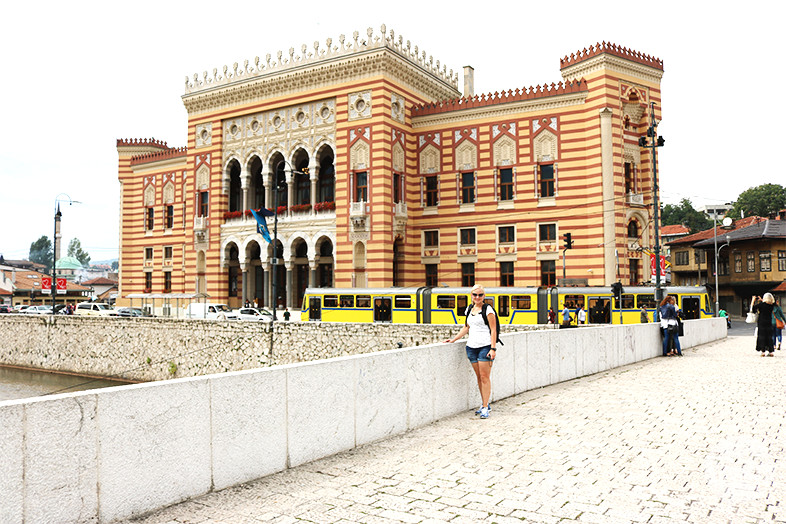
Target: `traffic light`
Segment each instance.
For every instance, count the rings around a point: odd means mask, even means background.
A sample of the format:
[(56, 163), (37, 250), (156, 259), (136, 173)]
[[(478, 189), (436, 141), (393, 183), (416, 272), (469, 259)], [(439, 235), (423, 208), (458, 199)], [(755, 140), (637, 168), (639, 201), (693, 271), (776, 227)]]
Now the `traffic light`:
[(614, 297), (618, 299), (618, 300), (621, 299), (621, 296), (624, 291), (623, 287), (621, 283), (622, 282), (614, 282), (611, 287), (611, 291)]
[(564, 243), (564, 249), (571, 249), (573, 246), (572, 236), (571, 233), (566, 233), (563, 235)]
[(646, 137), (643, 136), (639, 138), (638, 143), (640, 147), (647, 147), (647, 141)]

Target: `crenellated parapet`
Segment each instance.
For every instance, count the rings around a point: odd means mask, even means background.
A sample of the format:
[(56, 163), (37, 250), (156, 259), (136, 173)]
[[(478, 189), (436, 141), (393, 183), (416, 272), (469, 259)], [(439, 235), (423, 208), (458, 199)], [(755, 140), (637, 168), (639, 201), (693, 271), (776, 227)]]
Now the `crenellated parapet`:
[(149, 153), (145, 153), (133, 156), (130, 163), (132, 165), (136, 165), (160, 161), (180, 157), (185, 157), (189, 149), (186, 147), (179, 147), (175, 148), (167, 148), (166, 150)]
[(560, 60), (560, 69), (574, 65), (593, 57), (606, 53), (663, 71), (663, 61), (655, 57), (611, 43), (605, 41), (589, 47), (565, 57)]
[(583, 79), (578, 81), (553, 83), (549, 85), (538, 85), (534, 87), (498, 92), (492, 94), (478, 95), (471, 97), (463, 97), (446, 101), (432, 102), (412, 106), (413, 117), (430, 115), (460, 110), (483, 107), (514, 102), (524, 101), (588, 91), (587, 83)]
[(165, 141), (158, 140), (154, 138), (135, 138), (133, 139), (117, 139), (117, 147), (151, 147), (163, 149), (170, 149)]
[(211, 75), (205, 70), (202, 75), (196, 74), (185, 79), (185, 95), (191, 94), (256, 78), (298, 69), (323, 62), (385, 48), (404, 58), (458, 90), (458, 73), (441, 64), (424, 50), (399, 36), (392, 30), (388, 33), (384, 23), (376, 35), (371, 27), (366, 30), (366, 39), (361, 39), (359, 31), (354, 31), (351, 41), (341, 34), (336, 44), (331, 37), (327, 39), (323, 48), (318, 40), (313, 43), (313, 50), (304, 43), (300, 49), (300, 54), (296, 54), (295, 48), (290, 48), (288, 54), (278, 51), (275, 60), (268, 53), (263, 62), (259, 57), (255, 58), (253, 64), (246, 59), (241, 67), (236, 61), (231, 68), (225, 65), (221, 71), (214, 67)]

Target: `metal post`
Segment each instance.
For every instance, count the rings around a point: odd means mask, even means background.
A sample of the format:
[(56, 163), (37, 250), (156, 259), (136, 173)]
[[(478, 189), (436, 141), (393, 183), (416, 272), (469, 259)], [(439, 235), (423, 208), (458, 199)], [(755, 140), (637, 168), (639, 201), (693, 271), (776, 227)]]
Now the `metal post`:
[(57, 237), (58, 223), (62, 217), (59, 206), (56, 198), (56, 211), (54, 217), (53, 247), (52, 281), (51, 279), (50, 289), (52, 297), (52, 315), (55, 315), (56, 281), (56, 264), (57, 242)]
[(718, 258), (717, 235), (717, 209), (713, 214), (714, 242), (714, 260), (715, 282), (715, 308), (713, 316), (716, 317), (718, 316), (719, 308), (719, 299), (718, 292), (719, 294), (718, 277)]

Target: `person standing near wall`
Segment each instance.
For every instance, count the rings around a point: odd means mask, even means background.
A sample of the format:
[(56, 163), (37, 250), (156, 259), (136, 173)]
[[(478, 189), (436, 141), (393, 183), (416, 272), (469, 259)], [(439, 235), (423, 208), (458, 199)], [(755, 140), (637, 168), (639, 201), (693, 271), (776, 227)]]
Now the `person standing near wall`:
[[(466, 353), (476, 375), (482, 406), (474, 413), (484, 419), (489, 418), (491, 410), (489, 403), (491, 388), (490, 374), (493, 361), (496, 355), (497, 331), (496, 314), (492, 306), (488, 305), (484, 307), (485, 290), (482, 285), (477, 284), (471, 288), (471, 297), (472, 303), (467, 312), (465, 324), (454, 339), (446, 339), (445, 342), (454, 343), (468, 333)], [(485, 311), (485, 320), (483, 317)]]
[(648, 312), (646, 308), (646, 306), (642, 306), (640, 310), (640, 322), (643, 323), (649, 323), (649, 317)]
[(562, 325), (564, 326), (568, 326), (571, 324), (572, 318), (570, 314), (569, 304), (565, 303), (564, 308), (562, 312)]
[(752, 306), (751, 310), (758, 315), (757, 322), (757, 331), (756, 350), (761, 352), (761, 356), (774, 356), (774, 346), (773, 342), (774, 334), (774, 321), (773, 317), (774, 307), (774, 296), (770, 293), (765, 293), (763, 297), (753, 296), (751, 300)]
[(676, 355), (675, 348), (678, 347), (678, 332), (679, 326), (677, 318), (677, 311), (674, 305), (675, 301), (674, 297), (667, 295), (660, 304), (659, 309), (661, 328), (663, 339), (663, 356), (672, 356)]
[(577, 324), (582, 325), (586, 323), (586, 312), (582, 305), (580, 305), (578, 310), (577, 313)]
[(779, 300), (775, 298), (774, 302), (773, 319), (774, 327), (773, 344), (777, 350), (781, 350), (782, 336), (782, 331), (786, 324), (786, 318), (784, 315), (783, 311), (779, 304)]

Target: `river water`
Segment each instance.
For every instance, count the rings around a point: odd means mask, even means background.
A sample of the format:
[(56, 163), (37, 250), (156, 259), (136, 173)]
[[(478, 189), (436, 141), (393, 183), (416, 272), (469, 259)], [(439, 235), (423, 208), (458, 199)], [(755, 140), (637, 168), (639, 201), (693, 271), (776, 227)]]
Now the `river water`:
[(126, 382), (69, 375), (12, 368), (0, 367), (0, 401), (28, 398), (58, 393), (65, 393), (128, 384)]

